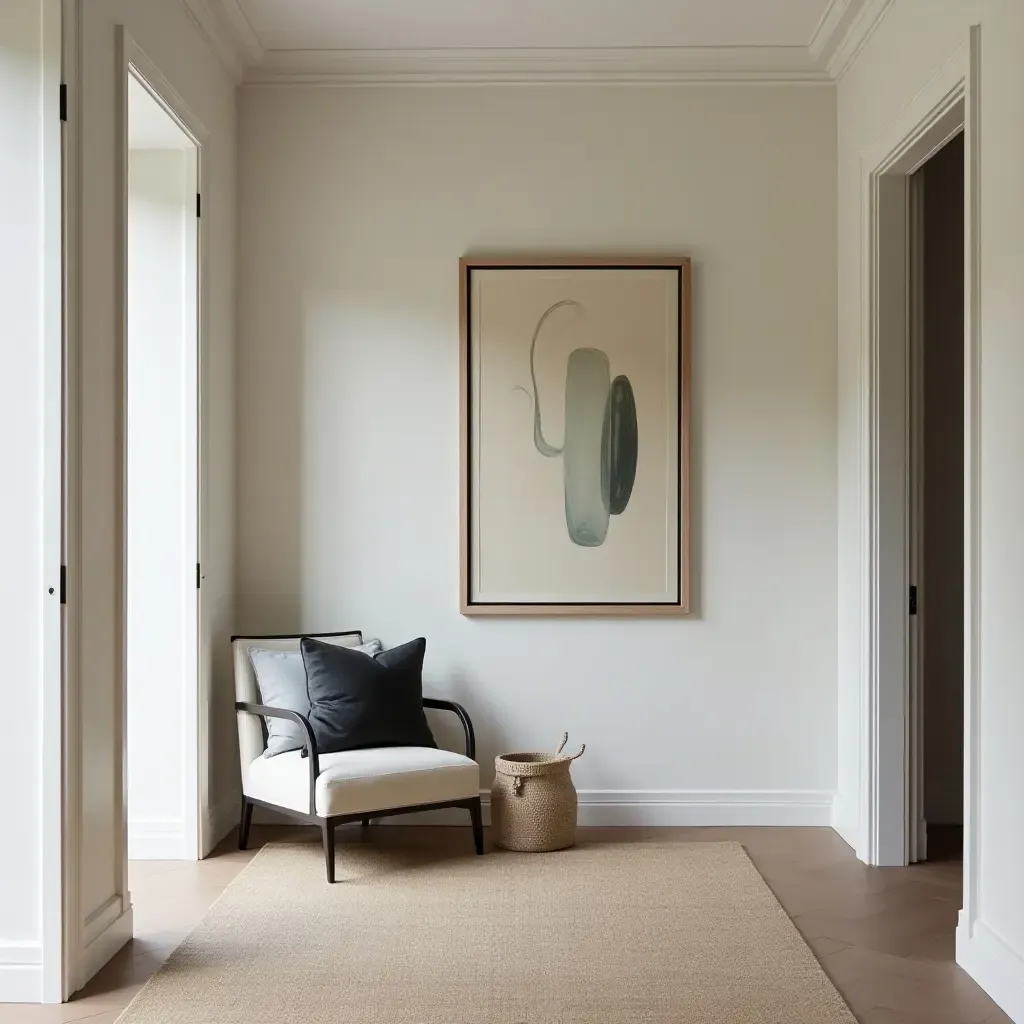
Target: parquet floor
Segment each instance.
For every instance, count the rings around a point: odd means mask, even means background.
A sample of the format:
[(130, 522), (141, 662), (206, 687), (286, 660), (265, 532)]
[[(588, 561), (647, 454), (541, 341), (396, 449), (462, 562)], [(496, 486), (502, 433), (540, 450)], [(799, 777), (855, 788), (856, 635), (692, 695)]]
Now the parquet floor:
[[(588, 841), (741, 841), (862, 1024), (1013, 1024), (954, 962), (954, 935), (960, 903), (961, 865), (955, 858), (905, 868), (869, 868), (859, 863), (843, 841), (829, 829), (793, 828), (621, 828), (579, 830)], [(254, 853), (236, 850), (231, 836), (204, 862), (133, 862), (130, 870), (137, 936), (73, 1001), (60, 1007), (0, 1005), (0, 1024), (66, 1024), (74, 1021), (113, 1024), (122, 1009)], [(344, 856), (344, 842), (468, 844), (468, 830), (451, 828), (375, 827), (364, 840), (359, 829), (339, 831), (339, 858)], [(270, 839), (315, 838), (304, 829), (253, 829), (253, 848)]]

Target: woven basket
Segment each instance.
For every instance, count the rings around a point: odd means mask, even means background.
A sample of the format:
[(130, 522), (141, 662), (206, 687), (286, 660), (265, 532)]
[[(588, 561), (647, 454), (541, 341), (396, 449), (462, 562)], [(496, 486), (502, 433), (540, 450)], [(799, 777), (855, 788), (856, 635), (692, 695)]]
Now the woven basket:
[(567, 733), (555, 754), (536, 752), (508, 753), (495, 757), (496, 772), (491, 792), (491, 826), (496, 846), (519, 852), (543, 852), (563, 849), (574, 845), (577, 816), (577, 794), (570, 774), (571, 762), (584, 754), (585, 745), (573, 756), (561, 754), (569, 738)]

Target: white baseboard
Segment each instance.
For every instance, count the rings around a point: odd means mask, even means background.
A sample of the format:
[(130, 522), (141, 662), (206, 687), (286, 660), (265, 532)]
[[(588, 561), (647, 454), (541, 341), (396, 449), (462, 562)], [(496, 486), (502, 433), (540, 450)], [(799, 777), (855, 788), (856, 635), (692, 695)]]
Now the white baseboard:
[(0, 942), (0, 1003), (38, 1003), (43, 1001), (43, 974), (41, 945), (37, 943), (12, 943)]
[(962, 919), (956, 934), (956, 961), (987, 993), (1014, 1022), (1024, 1024), (1024, 955), (1011, 948), (1003, 938), (982, 922), (976, 921), (971, 929)]
[(183, 819), (167, 819), (133, 820), (129, 819), (128, 824), (128, 857), (133, 860), (190, 860), (195, 858), (185, 835), (185, 823)]
[(831, 825), (833, 829), (855, 853), (858, 846), (858, 830), (847, 808), (846, 802), (840, 794), (833, 796)]
[[(578, 823), (582, 826), (827, 826), (832, 824), (833, 794), (827, 791), (764, 790), (744, 791), (722, 790), (666, 790), (644, 791), (620, 790), (581, 790), (578, 794), (579, 802)], [(389, 824), (467, 824), (467, 813), (456, 808), (378, 819)], [(489, 791), (481, 793), (485, 823), (489, 823)]]

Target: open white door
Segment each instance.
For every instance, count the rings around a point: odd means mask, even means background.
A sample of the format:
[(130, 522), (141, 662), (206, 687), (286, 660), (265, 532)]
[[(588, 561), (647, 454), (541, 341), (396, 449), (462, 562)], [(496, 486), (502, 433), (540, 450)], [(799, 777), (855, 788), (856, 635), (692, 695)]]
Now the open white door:
[[(117, 20), (122, 10), (106, 0), (67, 0), (65, 7), (65, 74), (69, 84), (69, 118), (66, 130), (65, 226), (68, 366), (65, 505), (67, 525), (68, 602), (65, 617), (65, 884), (64, 899), (65, 997), (81, 988), (132, 936), (133, 917), (127, 870), (130, 831), (148, 853), (193, 858), (202, 856), (207, 737), (208, 681), (199, 669), (199, 388), (202, 250), (197, 197), (201, 190), (199, 150), (207, 134), (157, 67)], [(157, 104), (182, 145), (176, 175), (137, 165), (154, 196), (148, 212), (133, 225), (165, 234), (163, 243), (178, 252), (172, 284), (176, 313), (155, 316), (160, 300), (129, 303), (131, 286), (145, 279), (146, 261), (131, 247), (133, 219), (129, 206), (132, 90)], [(131, 825), (131, 751), (127, 745), (133, 659), (132, 626), (141, 624), (174, 640), (175, 668), (161, 676), (171, 659), (150, 652), (138, 660), (145, 672), (137, 679), (149, 700), (135, 752), (158, 752), (164, 764), (155, 800)], [(173, 495), (173, 514), (138, 519), (143, 533), (157, 524), (164, 531), (162, 552), (173, 553), (173, 569), (161, 576), (160, 612), (147, 587), (135, 588), (131, 569), (143, 567), (130, 523), (133, 504), (144, 499), (146, 482)], [(169, 447), (149, 455), (128, 443), (129, 423), (154, 412), (174, 409), (175, 427), (163, 436)], [(150, 398), (137, 403), (136, 346), (150, 345)], [(179, 197), (175, 216), (159, 208), (174, 190)]]

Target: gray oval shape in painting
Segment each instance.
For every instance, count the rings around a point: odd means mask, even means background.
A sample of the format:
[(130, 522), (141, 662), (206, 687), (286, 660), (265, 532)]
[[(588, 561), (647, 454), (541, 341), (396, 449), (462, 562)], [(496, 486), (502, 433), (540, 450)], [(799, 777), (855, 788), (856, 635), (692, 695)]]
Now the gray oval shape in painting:
[(572, 542), (582, 547), (597, 547), (604, 543), (608, 531), (609, 515), (603, 473), (603, 433), (610, 387), (610, 370), (608, 357), (603, 351), (591, 348), (577, 348), (569, 354), (566, 373), (564, 442), (562, 452), (566, 527)]
[(612, 381), (607, 400), (602, 435), (602, 496), (611, 515), (620, 515), (627, 506), (634, 486), (638, 455), (638, 431), (635, 398), (630, 381), (625, 375), (619, 375)]

